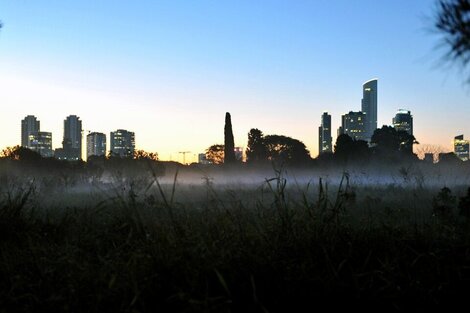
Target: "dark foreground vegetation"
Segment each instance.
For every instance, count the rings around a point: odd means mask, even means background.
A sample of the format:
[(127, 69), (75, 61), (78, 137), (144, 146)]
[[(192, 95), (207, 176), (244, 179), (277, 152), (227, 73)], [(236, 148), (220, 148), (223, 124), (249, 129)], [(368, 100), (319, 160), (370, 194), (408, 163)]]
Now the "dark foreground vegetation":
[(305, 185), (287, 184), (282, 171), (273, 172), (263, 184), (217, 186), (209, 176), (192, 184), (180, 183), (177, 175), (175, 184), (161, 184), (159, 176), (150, 173), (146, 179), (126, 179), (116, 174), (110, 184), (86, 180), (96, 192), (65, 186), (54, 193), (50, 178), (43, 180), (22, 174), (14, 176), (8, 171), (1, 174), (0, 228), (0, 312), (303, 312), (341, 309), (382, 312), (451, 310), (466, 303), (470, 288), (470, 198), (465, 187), (424, 188), (422, 184), (370, 186), (355, 186), (350, 184), (351, 177), (345, 173), (337, 184), (328, 184), (317, 178)]

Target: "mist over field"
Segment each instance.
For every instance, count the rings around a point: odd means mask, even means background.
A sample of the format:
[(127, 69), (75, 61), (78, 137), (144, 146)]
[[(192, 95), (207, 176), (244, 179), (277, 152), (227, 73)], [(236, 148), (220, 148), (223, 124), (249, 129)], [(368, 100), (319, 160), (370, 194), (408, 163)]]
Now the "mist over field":
[(405, 204), (411, 194), (415, 200), (419, 198), (429, 204), (433, 196), (444, 187), (450, 188), (459, 196), (463, 196), (470, 185), (470, 167), (465, 164), (434, 164), (421, 161), (414, 161), (407, 164), (382, 164), (378, 163), (311, 166), (297, 166), (277, 164), (266, 164), (255, 166), (243, 164), (231, 166), (198, 165), (184, 166), (178, 163), (160, 162), (152, 168), (146, 165), (136, 168), (123, 166), (100, 168), (64, 168), (50, 171), (46, 169), (25, 167), (3, 162), (0, 168), (0, 175), (3, 182), (1, 189), (2, 193), (11, 192), (16, 189), (34, 188), (34, 195), (43, 206), (51, 204), (68, 207), (86, 204), (92, 206), (102, 201), (112, 201), (118, 197), (128, 198), (129, 194), (134, 194), (142, 200), (152, 195), (161, 200), (162, 195), (172, 195), (175, 202), (189, 204), (206, 201), (208, 190), (217, 194), (220, 199), (227, 197), (236, 199), (242, 202), (253, 203), (262, 199), (268, 201), (266, 195), (275, 188), (278, 181), (282, 182), (290, 201), (298, 201), (305, 197), (313, 202), (318, 196), (320, 187), (327, 190), (330, 197), (335, 197), (341, 184), (347, 184), (349, 189), (354, 192), (356, 199), (380, 198), (383, 203), (401, 201)]

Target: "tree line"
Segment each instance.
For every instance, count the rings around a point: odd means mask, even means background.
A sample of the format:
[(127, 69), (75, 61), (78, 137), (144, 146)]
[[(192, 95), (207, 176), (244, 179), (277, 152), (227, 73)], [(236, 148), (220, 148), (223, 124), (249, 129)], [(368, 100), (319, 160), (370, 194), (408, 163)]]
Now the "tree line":
[[(393, 127), (384, 125), (382, 128), (375, 130), (370, 143), (363, 140), (356, 140), (345, 134), (338, 136), (333, 153), (320, 153), (318, 159), (324, 160), (329, 159), (337, 161), (353, 161), (366, 160), (371, 158), (375, 158), (387, 161), (399, 161), (403, 159), (412, 157), (417, 158), (413, 151), (413, 145), (418, 143), (414, 136), (403, 130), (397, 130)], [(266, 135), (260, 130), (256, 128), (252, 128), (248, 134), (248, 140), (246, 152), (246, 163), (259, 164), (265, 162), (278, 162), (296, 164), (306, 164), (312, 160), (310, 153), (303, 142), (297, 139), (282, 135)], [(232, 126), (230, 113), (227, 112), (225, 118), (225, 125), (224, 130), (225, 144), (214, 144), (207, 148), (205, 154), (207, 161), (213, 164), (232, 164), (243, 161), (236, 159), (234, 152), (234, 146)]]

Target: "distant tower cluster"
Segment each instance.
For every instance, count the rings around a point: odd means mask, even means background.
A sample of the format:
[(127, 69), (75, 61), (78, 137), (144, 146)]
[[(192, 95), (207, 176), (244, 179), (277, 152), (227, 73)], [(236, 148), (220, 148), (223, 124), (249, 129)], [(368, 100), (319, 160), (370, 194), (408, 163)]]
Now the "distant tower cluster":
[(413, 135), (413, 116), (412, 116), (410, 111), (401, 109), (399, 109), (396, 114), (395, 116), (392, 120), (393, 127), (398, 131), (406, 131), (408, 134)]
[[(74, 115), (67, 116), (64, 122), (62, 148), (52, 149), (52, 132), (40, 132), (40, 122), (34, 115), (27, 115), (21, 122), (21, 146), (37, 152), (44, 157), (54, 157), (60, 160), (76, 161), (82, 159), (82, 132), (83, 134), (82, 122), (78, 116)], [(135, 148), (135, 134), (126, 130), (119, 129), (111, 134), (111, 154), (115, 156), (127, 157), (133, 156)], [(92, 132), (87, 135), (86, 150), (87, 158), (91, 156), (105, 156), (107, 145), (106, 134), (98, 132)]]
[(463, 161), (468, 161), (469, 159), (469, 141), (464, 139), (464, 135), (459, 135), (455, 137), (454, 138), (453, 144), (454, 148), (454, 153)]
[(363, 96), (361, 102), (361, 111), (350, 111), (349, 113), (342, 115), (341, 126), (339, 127), (337, 132), (338, 136), (342, 134), (347, 134), (352, 138), (358, 140), (364, 140), (370, 142), (375, 130), (377, 129), (377, 117), (378, 95), (378, 79), (371, 79), (363, 84)]
[(110, 133), (110, 151), (112, 156), (129, 157), (133, 156), (135, 148), (135, 136), (134, 132), (130, 132), (122, 129), (119, 129), (115, 131)]
[(93, 132), (87, 135), (87, 158), (88, 158), (92, 156), (105, 156), (106, 154), (106, 134), (97, 132)]
[(321, 118), (321, 124), (319, 127), (319, 138), (318, 142), (319, 146), (319, 154), (325, 153), (328, 152), (332, 152), (332, 147), (331, 126), (331, 115), (327, 113), (329, 112), (324, 112)]
[(40, 132), (40, 121), (36, 117), (32, 115), (28, 115), (22, 120), (21, 125), (21, 146), (32, 150), (38, 152), (41, 156), (46, 157), (53, 157), (52, 144), (52, 132)]

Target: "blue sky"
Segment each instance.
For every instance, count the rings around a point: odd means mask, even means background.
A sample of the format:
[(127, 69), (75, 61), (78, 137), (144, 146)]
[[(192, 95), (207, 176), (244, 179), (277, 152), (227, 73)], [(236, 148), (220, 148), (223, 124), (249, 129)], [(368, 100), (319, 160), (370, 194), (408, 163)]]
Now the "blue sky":
[(35, 114), (41, 121), (41, 129), (53, 132), (54, 147), (59, 147), (62, 139), (62, 121), (69, 113), (82, 117), (85, 130), (109, 132), (119, 128), (135, 131), (137, 148), (158, 152), (162, 159), (179, 159), (178, 151), (202, 152), (211, 144), (223, 142), (223, 127), (225, 112), (231, 112), (236, 145), (246, 146), (248, 129), (256, 127), (268, 134), (282, 134), (302, 140), (315, 156), (317, 152), (317, 132), (321, 114), (325, 109), (332, 114), (334, 137), (342, 115), (350, 110), (359, 110), (363, 82), (375, 77), (379, 79), (378, 125), (389, 124), (397, 108), (409, 108), (414, 116), (415, 137), (422, 143), (436, 144), (449, 148), (452, 137), (462, 133), (470, 137), (469, 115), (470, 94), (462, 76), (454, 69), (447, 69), (439, 60), (444, 50), (436, 50), (440, 38), (429, 30), (435, 1), (365, 1), (143, 1), (89, 0), (81, 1), (43, 1), (1, 0), (0, 5), (0, 19), (4, 24), (0, 37), (0, 102), (2, 109), (0, 128), (0, 146), (19, 144), (20, 121), (26, 114)]

